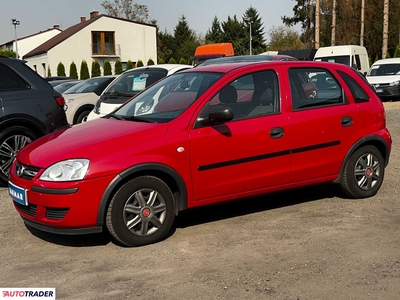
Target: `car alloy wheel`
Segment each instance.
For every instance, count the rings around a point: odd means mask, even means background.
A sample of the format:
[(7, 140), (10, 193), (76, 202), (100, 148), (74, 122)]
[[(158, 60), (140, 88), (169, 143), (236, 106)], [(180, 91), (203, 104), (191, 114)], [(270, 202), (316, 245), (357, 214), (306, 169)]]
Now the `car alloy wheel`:
[(379, 182), (380, 178), (381, 168), (382, 168), (377, 157), (370, 153), (366, 153), (360, 157), (357, 161), (355, 165), (354, 173), (354, 177), (357, 183), (359, 188), (366, 191), (370, 190)]

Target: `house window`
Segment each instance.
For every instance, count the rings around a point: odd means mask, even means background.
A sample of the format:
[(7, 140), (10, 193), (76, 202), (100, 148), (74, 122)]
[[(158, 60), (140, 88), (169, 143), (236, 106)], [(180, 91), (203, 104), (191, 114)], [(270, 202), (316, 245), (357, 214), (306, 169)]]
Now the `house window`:
[(115, 49), (115, 33), (113, 32), (92, 32), (92, 55), (114, 55), (116, 54)]

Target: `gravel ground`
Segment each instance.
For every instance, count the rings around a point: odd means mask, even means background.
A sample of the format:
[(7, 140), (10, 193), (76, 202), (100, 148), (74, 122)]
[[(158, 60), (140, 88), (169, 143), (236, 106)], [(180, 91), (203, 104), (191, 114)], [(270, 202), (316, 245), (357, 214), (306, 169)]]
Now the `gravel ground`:
[(193, 210), (180, 215), (175, 222), (175, 228), (164, 242), (139, 248), (124, 248), (113, 243), (107, 234), (83, 236), (61, 236), (44, 233), (25, 227), (23, 222), (15, 211), (5, 188), (0, 189), (0, 252), (1, 262), (0, 287), (56, 287), (57, 299), (281, 299), (400, 299), (400, 217), (399, 213), (400, 125), (400, 102), (385, 102), (388, 126), (393, 136), (394, 144), (384, 183), (379, 193), (373, 198), (361, 200), (348, 200), (343, 198), (335, 185), (324, 185)]

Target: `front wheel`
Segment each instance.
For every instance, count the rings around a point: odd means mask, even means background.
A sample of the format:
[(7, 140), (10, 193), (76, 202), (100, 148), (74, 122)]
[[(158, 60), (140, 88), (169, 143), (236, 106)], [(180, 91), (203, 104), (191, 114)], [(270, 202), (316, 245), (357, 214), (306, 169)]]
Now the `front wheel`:
[(84, 111), (79, 114), (76, 120), (76, 123), (74, 124), (80, 124), (78, 123), (86, 122), (87, 117), (91, 111), (90, 110), (88, 111)]
[(369, 145), (361, 148), (354, 152), (347, 161), (342, 178), (341, 185), (344, 192), (349, 196), (353, 198), (365, 198), (374, 196), (378, 191), (383, 183), (385, 168), (383, 156), (376, 147)]
[(168, 186), (161, 180), (152, 176), (143, 176), (131, 180), (124, 185), (116, 192), (111, 201), (107, 210), (106, 221), (107, 228), (111, 235), (118, 241), (127, 246), (141, 246), (157, 242), (163, 239), (169, 231), (175, 218), (174, 197)]

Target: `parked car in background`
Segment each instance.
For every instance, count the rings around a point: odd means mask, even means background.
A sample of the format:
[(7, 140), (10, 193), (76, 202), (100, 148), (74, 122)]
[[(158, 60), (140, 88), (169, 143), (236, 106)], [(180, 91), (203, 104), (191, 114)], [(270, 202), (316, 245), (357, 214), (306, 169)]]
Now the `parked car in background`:
[(18, 151), (35, 139), (39, 137), (63, 127), (68, 126), (63, 108), (64, 104), (64, 99), (61, 94), (54, 90), (44, 79), (25, 64), (25, 61), (0, 56), (0, 162), (0, 183), (3, 184), (7, 183), (11, 165)]
[(45, 77), (45, 81), (46, 80), (50, 82), (52, 81), (65, 80), (73, 80), (73, 78), (66, 76), (48, 76), (50, 77)]
[[(18, 153), (11, 172), (9, 191), (16, 209), (28, 225), (49, 232), (67, 234), (99, 232), (106, 228), (117, 241), (128, 246), (139, 246), (160, 241), (167, 235), (178, 213), (187, 209), (282, 190), (327, 182), (337, 182), (349, 198), (364, 198), (376, 195), (382, 184), (391, 149), (392, 141), (386, 125), (384, 106), (363, 76), (348, 66), (323, 62), (278, 61), (270, 62), (219, 64), (190, 69), (169, 76), (151, 86), (107, 116), (51, 134), (28, 145)], [(310, 98), (303, 86), (304, 78), (324, 74), (333, 82), (338, 93)], [(20, 174), (23, 169), (33, 170), (26, 177)], [(145, 114), (142, 107), (150, 107)]]
[(67, 119), (70, 124), (77, 124), (82, 122), (88, 115), (92, 111), (95, 104), (99, 97), (103, 91), (112, 81), (116, 76), (111, 75), (107, 76), (94, 77), (86, 80), (79, 83), (64, 91), (63, 95), (65, 99), (65, 108)]
[(196, 66), (197, 67), (210, 65), (215, 64), (231, 63), (238, 62), (256, 62), (261, 61), (259, 62), (266, 61), (296, 61), (297, 59), (291, 56), (285, 55), (242, 55), (240, 56), (231, 56), (215, 58), (211, 58), (204, 61)]
[(384, 98), (400, 98), (400, 58), (388, 58), (376, 61), (371, 67), (366, 76), (367, 81), (373, 86), (374, 86), (375, 90), (379, 97)]
[(107, 115), (117, 108), (127, 100), (139, 93), (152, 84), (165, 77), (180, 71), (192, 68), (192, 65), (176, 64), (160, 64), (158, 65), (152, 65), (133, 69), (125, 71), (112, 82), (104, 91), (96, 103), (93, 109), (87, 117), (86, 121), (88, 121)]
[(70, 88), (81, 82), (81, 80), (74, 80), (72, 81), (68, 81), (60, 83), (54, 86), (53, 86), (55, 90), (61, 93), (63, 93)]

